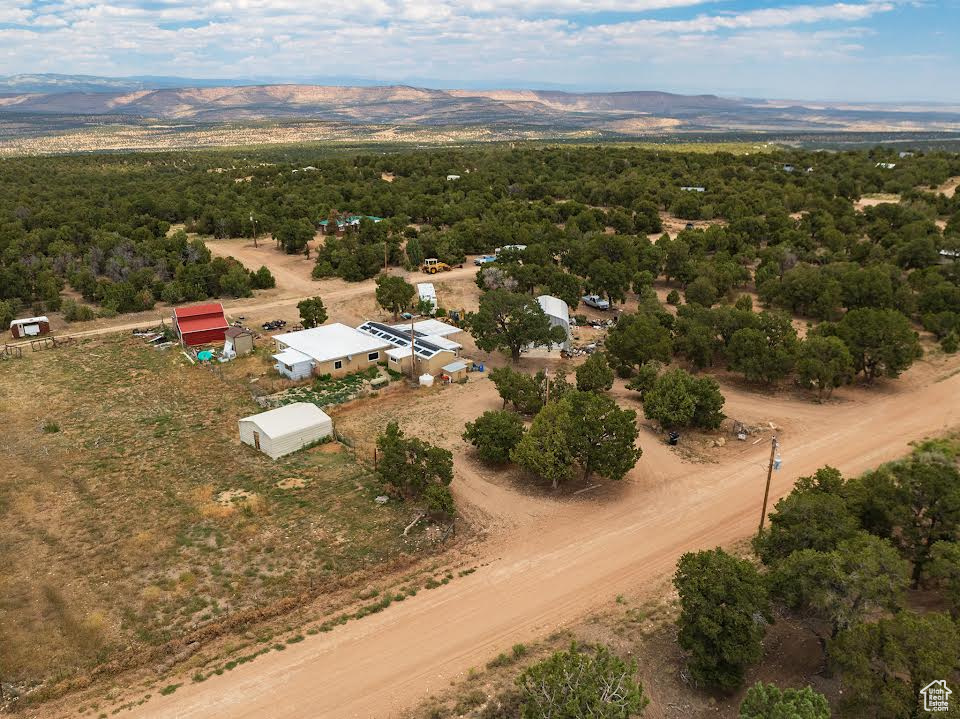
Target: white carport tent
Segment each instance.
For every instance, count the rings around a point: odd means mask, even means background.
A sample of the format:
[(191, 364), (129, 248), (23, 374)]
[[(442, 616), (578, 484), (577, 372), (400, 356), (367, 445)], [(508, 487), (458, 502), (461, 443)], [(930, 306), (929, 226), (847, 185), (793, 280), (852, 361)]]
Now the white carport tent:
[(241, 441), (256, 448), (275, 459), (299, 450), (332, 434), (333, 426), (331, 418), (313, 403), (301, 402), (282, 406), (265, 412), (240, 419), (238, 423)]
[(537, 296), (537, 301), (550, 321), (551, 325), (562, 327), (567, 338), (560, 344), (554, 344), (552, 348), (561, 349), (565, 349), (569, 348), (570, 342), (570, 327), (569, 310), (565, 302), (559, 298), (547, 295)]

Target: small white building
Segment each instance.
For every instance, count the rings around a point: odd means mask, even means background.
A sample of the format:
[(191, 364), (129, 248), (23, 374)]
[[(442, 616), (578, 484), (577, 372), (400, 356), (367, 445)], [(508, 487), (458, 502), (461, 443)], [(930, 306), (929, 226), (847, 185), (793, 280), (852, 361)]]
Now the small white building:
[(570, 325), (569, 310), (565, 302), (557, 297), (547, 295), (537, 296), (537, 301), (550, 321), (551, 326), (557, 326), (562, 327), (567, 337), (562, 343), (552, 345), (549, 349), (569, 349), (570, 343)]
[(446, 177), (447, 181), (454, 181), (459, 180), (461, 176), (458, 174), (448, 174)]
[(50, 325), (48, 317), (44, 316), (23, 318), (12, 320), (9, 327), (12, 337), (15, 339), (38, 336), (48, 333), (50, 330)]
[(240, 419), (238, 423), (241, 442), (254, 447), (275, 460), (283, 456), (297, 451), (322, 439), (333, 434), (333, 424), (331, 418), (315, 405), (307, 402), (298, 402)]
[(436, 290), (432, 283), (424, 282), (416, 285), (419, 298), (421, 301), (430, 302), (432, 306), (432, 312), (435, 312), (438, 306)]
[(896, 168), (896, 163), (877, 162), (875, 166), (876, 167), (884, 169), (888, 169), (888, 170)]
[(680, 189), (681, 191), (694, 192), (702, 193), (706, 191), (706, 188), (701, 186), (681, 186)]

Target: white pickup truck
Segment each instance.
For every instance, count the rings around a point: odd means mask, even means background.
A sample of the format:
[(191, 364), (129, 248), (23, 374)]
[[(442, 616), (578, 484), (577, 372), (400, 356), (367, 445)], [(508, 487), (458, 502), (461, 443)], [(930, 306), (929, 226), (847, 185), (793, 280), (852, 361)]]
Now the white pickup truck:
[(596, 309), (603, 310), (608, 310), (610, 306), (608, 301), (595, 294), (593, 295), (586, 295), (582, 297), (582, 301), (587, 305)]

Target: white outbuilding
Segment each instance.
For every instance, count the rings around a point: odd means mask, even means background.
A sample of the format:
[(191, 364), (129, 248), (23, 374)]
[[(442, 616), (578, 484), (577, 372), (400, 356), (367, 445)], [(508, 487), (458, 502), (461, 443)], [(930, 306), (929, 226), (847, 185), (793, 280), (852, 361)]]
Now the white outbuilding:
[(425, 282), (416, 284), (419, 300), (430, 303), (432, 308), (431, 313), (435, 312), (438, 306), (436, 289), (432, 283)]
[(570, 323), (569, 310), (567, 304), (562, 300), (556, 297), (547, 295), (537, 296), (537, 301), (543, 310), (549, 320), (551, 325), (561, 327), (565, 333), (565, 340), (561, 343), (553, 345), (550, 349), (569, 349), (570, 343)]
[(282, 406), (265, 412), (240, 419), (239, 424), (240, 439), (244, 443), (254, 447), (274, 459), (290, 454), (333, 434), (333, 424), (331, 418), (313, 403), (300, 402)]

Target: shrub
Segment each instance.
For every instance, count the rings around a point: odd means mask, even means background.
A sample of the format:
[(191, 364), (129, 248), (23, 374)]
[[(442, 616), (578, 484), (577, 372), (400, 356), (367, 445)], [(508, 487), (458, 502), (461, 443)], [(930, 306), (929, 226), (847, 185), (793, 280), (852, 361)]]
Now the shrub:
[(523, 671), (517, 679), (522, 701), (520, 712), (521, 719), (541, 719), (546, 716), (555, 719), (580, 719), (585, 716), (600, 719), (627, 719), (639, 715), (648, 703), (641, 684), (636, 680), (637, 666), (635, 661), (627, 662), (612, 653), (607, 646), (582, 647), (573, 642), (569, 650), (559, 652)]
[(521, 418), (515, 413), (503, 410), (486, 412), (471, 423), (467, 423), (462, 438), (474, 445), (477, 449), (478, 454), (483, 461), (494, 463), (504, 463), (509, 461), (511, 451), (522, 439), (525, 429)]
[(70, 299), (64, 301), (62, 308), (64, 319), (68, 322), (82, 322), (91, 321), (96, 318), (96, 312), (93, 308), (86, 305), (82, 305)]
[(742, 684), (746, 667), (758, 660), (762, 654), (761, 642), (765, 632), (764, 621), (770, 621), (767, 592), (764, 580), (750, 562), (732, 556), (719, 549), (684, 554), (678, 563), (674, 580), (680, 599), (681, 612), (678, 621), (678, 642), (690, 655), (688, 663), (692, 677), (699, 684), (733, 692)]
[(644, 410), (645, 416), (658, 422), (664, 427), (698, 427), (713, 429), (718, 428), (724, 417), (721, 410), (725, 400), (721, 394), (717, 383), (711, 378), (696, 378), (680, 368), (669, 371), (657, 378), (652, 387), (644, 396)]

